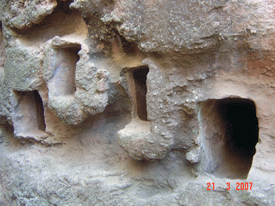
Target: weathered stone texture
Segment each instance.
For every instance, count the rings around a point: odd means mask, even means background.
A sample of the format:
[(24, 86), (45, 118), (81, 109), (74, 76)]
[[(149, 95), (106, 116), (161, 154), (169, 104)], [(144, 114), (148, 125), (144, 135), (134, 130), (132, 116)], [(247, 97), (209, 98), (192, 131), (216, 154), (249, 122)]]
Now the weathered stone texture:
[(50, 14), (57, 5), (57, 2), (54, 0), (48, 0), (44, 1), (38, 0), (33, 1), (23, 0), (12, 0), (6, 2), (5, 12), (2, 18), (3, 18), (2, 21), (4, 21), (6, 25), (12, 27), (12, 28), (23, 29), (31, 26), (38, 23), (46, 16)]
[[(235, 205), (275, 205), (274, 181), (275, 177), (274, 90), (274, 63), (275, 3), (270, 0), (173, 0), (26, 0), (14, 1), (1, 0), (0, 5), (0, 129), (0, 205)], [(236, 190), (236, 182), (253, 183), (252, 190)], [(207, 191), (207, 183), (215, 183), (215, 190)], [(227, 184), (231, 185), (230, 191)]]

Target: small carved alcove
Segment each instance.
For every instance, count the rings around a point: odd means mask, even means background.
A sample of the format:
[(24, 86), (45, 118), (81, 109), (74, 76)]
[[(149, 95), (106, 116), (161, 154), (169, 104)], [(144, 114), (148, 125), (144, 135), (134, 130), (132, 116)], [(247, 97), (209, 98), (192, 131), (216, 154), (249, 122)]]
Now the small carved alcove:
[(148, 121), (147, 116), (147, 105), (146, 101), (147, 87), (146, 83), (147, 77), (149, 70), (148, 66), (139, 66), (141, 67), (129, 68), (126, 71), (126, 76), (127, 86), (126, 90), (130, 97), (132, 104), (132, 116), (134, 119), (137, 118), (143, 121)]
[(16, 136), (25, 138), (26, 137), (30, 138), (35, 137), (33, 138), (44, 136), (46, 135), (45, 131), (46, 127), (44, 115), (44, 109), (42, 100), (38, 92), (39, 91), (33, 90), (35, 91), (14, 91), (15, 95), (17, 99), (17, 104), (15, 107), (14, 112), (14, 116), (13, 120), (15, 129), (14, 132)]
[(54, 69), (54, 74), (52, 78), (48, 82), (50, 90), (52, 96), (61, 96), (74, 95), (75, 91), (76, 91), (75, 80), (75, 76), (76, 64), (79, 59), (78, 53), (80, 49), (80, 45), (72, 45), (71, 47), (59, 48), (55, 49), (56, 53), (55, 59), (53, 62)]

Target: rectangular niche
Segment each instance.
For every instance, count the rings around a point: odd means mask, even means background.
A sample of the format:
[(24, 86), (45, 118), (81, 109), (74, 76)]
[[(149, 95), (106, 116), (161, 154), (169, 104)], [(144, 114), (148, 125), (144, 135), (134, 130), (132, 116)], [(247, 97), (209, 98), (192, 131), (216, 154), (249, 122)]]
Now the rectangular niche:
[(45, 123), (44, 114), (44, 109), (42, 100), (37, 90), (34, 91), (20, 92), (15, 92), (16, 97), (17, 99), (17, 103), (18, 103), (15, 109), (15, 112), (13, 120), (14, 120), (14, 125), (15, 131), (14, 131), (17, 136), (27, 137), (32, 136), (40, 136), (41, 132), (45, 132), (46, 127)]
[(51, 96), (63, 96), (74, 95), (75, 91), (76, 91), (75, 80), (75, 76), (76, 64), (79, 59), (78, 53), (80, 49), (80, 45), (74, 45), (69, 47), (63, 48), (59, 48), (55, 49), (56, 53), (54, 65), (54, 73), (53, 77), (49, 80), (48, 84), (51, 94)]
[(239, 98), (224, 98), (226, 99), (208, 100), (200, 104), (200, 114), (201, 128), (200, 134), (201, 142), (204, 153), (203, 162), (203, 166), (206, 172), (211, 173), (218, 177), (224, 177), (234, 179), (246, 179), (252, 164), (253, 157), (256, 151), (255, 147), (258, 141), (259, 132), (258, 121), (256, 114), (256, 105), (252, 100)]
[(148, 71), (149, 73), (149, 69), (146, 65), (141, 67), (133, 68), (129, 70), (130, 74), (130, 79), (128, 80), (133, 82), (128, 84), (132, 87), (134, 88), (130, 88), (133, 107), (133, 116), (135, 117), (137, 116), (140, 120), (147, 121), (148, 121), (147, 116), (147, 105), (146, 101), (147, 87), (146, 83), (147, 77)]

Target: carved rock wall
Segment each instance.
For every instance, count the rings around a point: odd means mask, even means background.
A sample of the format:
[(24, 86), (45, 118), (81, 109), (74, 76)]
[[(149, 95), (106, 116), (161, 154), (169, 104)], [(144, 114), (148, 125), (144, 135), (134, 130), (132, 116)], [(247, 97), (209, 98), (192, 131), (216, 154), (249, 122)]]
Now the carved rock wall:
[[(0, 3), (1, 16), (0, 47), (0, 156), (0, 205), (217, 205), (274, 205), (275, 156), (274, 125), (274, 63), (275, 3), (269, 0), (222, 0), (189, 1), (148, 0), (144, 1), (120, 0), (32, 0), (4, 1)], [(253, 183), (252, 188), (236, 190), (237, 182)], [(211, 190), (206, 189), (211, 182)]]

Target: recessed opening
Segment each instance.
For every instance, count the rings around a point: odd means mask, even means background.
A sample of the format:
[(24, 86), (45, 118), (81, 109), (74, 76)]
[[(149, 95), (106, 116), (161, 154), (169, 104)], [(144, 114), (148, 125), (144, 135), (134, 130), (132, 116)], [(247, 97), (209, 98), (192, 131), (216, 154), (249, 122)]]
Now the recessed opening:
[[(81, 39), (86, 37), (88, 33), (88, 29), (84, 19), (78, 11), (70, 9), (70, 5), (74, 0), (67, 0), (65, 1), (61, 0), (57, 0), (57, 5), (52, 12), (48, 14), (40, 21), (33, 19), (33, 21), (28, 19), (26, 16), (26, 21), (23, 28), (19, 28), (13, 27), (13, 31), (16, 33), (17, 39), (21, 41), (24, 45), (29, 46), (38, 46), (45, 43), (49, 40), (53, 39), (55, 36), (64, 37), (73, 36), (73, 38), (81, 38)], [(20, 17), (17, 17), (21, 11), (20, 7), (14, 15), (15, 19)], [(50, 0), (46, 4), (52, 5), (55, 3), (50, 3)], [(30, 25), (26, 25), (27, 22), (30, 22)], [(14, 23), (18, 26), (18, 21)], [(13, 2), (12, 5), (17, 3)]]
[(80, 45), (75, 47), (65, 48), (56, 49), (56, 53), (54, 65), (54, 73), (53, 77), (49, 80), (48, 85), (51, 90), (51, 92), (50, 90), (52, 96), (59, 96), (74, 95), (75, 91), (76, 91), (75, 80), (75, 74), (76, 64), (79, 59), (78, 53), (80, 49)]
[(34, 91), (22, 92), (15, 92), (18, 102), (18, 104), (15, 109), (15, 115), (14, 119), (15, 133), (19, 135), (25, 136), (26, 135), (35, 135), (36, 133), (37, 132), (42, 131), (44, 132), (46, 128), (44, 116), (44, 109), (42, 100), (37, 90)]
[(214, 100), (208, 100), (201, 103), (200, 108), (201, 130), (202, 146), (205, 155), (204, 160), (205, 160), (204, 165), (206, 172), (211, 173), (218, 177), (225, 177), (234, 179), (236, 178), (245, 179), (247, 176), (252, 164), (253, 157), (256, 151), (255, 147), (258, 141), (259, 132), (258, 121), (256, 114), (256, 105), (252, 100), (239, 98), (224, 98), (226, 99)]
[(147, 67), (143, 67), (133, 70), (133, 74), (135, 85), (136, 103), (137, 114), (140, 119), (144, 121), (148, 121), (147, 116), (147, 106), (146, 101), (147, 87), (146, 85), (147, 75), (149, 71), (149, 68)]

